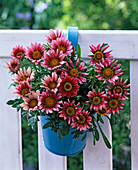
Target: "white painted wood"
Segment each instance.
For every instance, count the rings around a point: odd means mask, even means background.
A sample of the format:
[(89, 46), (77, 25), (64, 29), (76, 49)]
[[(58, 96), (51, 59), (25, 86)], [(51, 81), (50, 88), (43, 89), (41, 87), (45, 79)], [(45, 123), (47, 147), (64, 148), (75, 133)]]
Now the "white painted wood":
[[(21, 142), (20, 135), (21, 137), (20, 123), (19, 116), (14, 109), (12, 109), (5, 104), (7, 100), (13, 98), (12, 90), (7, 89), (11, 82), (11, 76), (7, 74), (7, 70), (2, 68), (7, 60), (6, 56), (10, 56), (13, 46), (20, 44), (25, 45), (23, 47), (30, 46), (31, 42), (38, 42), (42, 43), (42, 44), (46, 42), (45, 36), (50, 31), (38, 30), (0, 30), (0, 74), (1, 82), (0, 87), (1, 91), (0, 104), (0, 113), (1, 117), (0, 122), (0, 154), (0, 169), (5, 170), (13, 169), (18, 170), (22, 169), (21, 146)], [(137, 91), (138, 83), (137, 73), (138, 63), (138, 55), (138, 31), (98, 31), (80, 30), (79, 33), (79, 40), (78, 40), (82, 50), (82, 57), (87, 60), (87, 56), (90, 52), (89, 45), (92, 44), (96, 45), (99, 43), (106, 42), (110, 45), (110, 49), (114, 50), (113, 52), (114, 58), (123, 59), (130, 59), (131, 61), (131, 117), (132, 155), (132, 170), (137, 170), (138, 164), (138, 135), (137, 131), (138, 125), (138, 116), (137, 112), (138, 108), (137, 104), (138, 94), (138, 89)], [(100, 170), (102, 167), (102, 170), (112, 170), (112, 156), (111, 151), (106, 148), (102, 140), (95, 145), (97, 146), (93, 146), (91, 140), (91, 135), (88, 140), (86, 148), (84, 151), (84, 166), (85, 170)], [(48, 169), (46, 170), (62, 170), (66, 170), (66, 158), (56, 156), (48, 152), (44, 147), (42, 143), (42, 136), (41, 129), (39, 129), (39, 169), (42, 170)], [(107, 123), (103, 128), (105, 129), (105, 133), (111, 141), (111, 130)], [(64, 31), (66, 35), (68, 31)]]
[(65, 156), (57, 156), (54, 154), (48, 151), (45, 147), (43, 142), (42, 129), (40, 122), (38, 122), (38, 140), (39, 144), (38, 142), (39, 146), (39, 170), (46, 170), (44, 169), (49, 170), (67, 170), (67, 160)]
[(10, 91), (8, 88), (11, 83), (11, 77), (8, 73), (8, 70), (5, 68), (3, 67), (7, 64), (5, 64), (6, 61), (9, 62), (9, 59), (7, 58), (0, 58), (0, 169), (3, 170), (22, 170), (22, 156), (21, 137), (21, 121), (19, 113), (17, 113), (15, 109), (13, 109), (5, 103), (10, 99), (14, 99), (13, 90), (11, 87)]
[(138, 168), (138, 74), (137, 76), (138, 70), (138, 61), (131, 61), (130, 64), (130, 75), (131, 91), (131, 160), (132, 170), (137, 170)]
[[(79, 35), (78, 42), (81, 46), (82, 50), (82, 57), (87, 58), (87, 55), (90, 54), (90, 50), (89, 45), (93, 43), (95, 46), (96, 44), (105, 42), (109, 44), (110, 44), (110, 49), (113, 49), (113, 54), (115, 58), (124, 59), (132, 59), (130, 60), (138, 59), (137, 52), (138, 54), (138, 48), (136, 48), (138, 45), (137, 36), (138, 38), (138, 31), (109, 31), (83, 30), (79, 30)], [(9, 56), (13, 47), (14, 46), (20, 44), (24, 45), (26, 48), (26, 46), (30, 46), (31, 42), (39, 42), (43, 44), (47, 41), (46, 40), (45, 35), (49, 33), (49, 30), (0, 30), (0, 56)], [(66, 35), (67, 31), (63, 31), (65, 32)]]
[[(96, 144), (94, 147), (93, 142), (93, 138), (92, 134), (89, 134), (86, 147), (83, 152), (83, 158), (84, 170), (112, 170), (112, 149), (108, 149), (104, 143), (102, 136), (100, 134), (100, 139)], [(108, 121), (106, 117), (104, 120), (105, 124), (101, 124), (101, 127), (106, 136), (112, 145), (111, 125), (110, 127), (109, 121)]]

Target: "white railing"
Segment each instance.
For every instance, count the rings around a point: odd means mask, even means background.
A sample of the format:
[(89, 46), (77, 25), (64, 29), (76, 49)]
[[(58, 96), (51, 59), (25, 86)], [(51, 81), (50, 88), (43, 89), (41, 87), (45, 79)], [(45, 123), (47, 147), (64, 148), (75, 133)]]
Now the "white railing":
[[(11, 77), (8, 73), (4, 66), (6, 65), (5, 62), (9, 62), (10, 58), (10, 53), (13, 47), (14, 46), (20, 44), (24, 45), (24, 47), (29, 46), (31, 42), (39, 42), (43, 44), (46, 42), (45, 36), (50, 31), (38, 30), (0, 30), (0, 170), (23, 170), (22, 161), (21, 122), (21, 118), (20, 114), (16, 112), (16, 110), (5, 104), (10, 99), (14, 99), (13, 91), (16, 91), (13, 89), (8, 90), (8, 88), (11, 83)], [(90, 53), (89, 44), (96, 44), (104, 42), (107, 42), (113, 50), (113, 54), (114, 58), (122, 59), (126, 59), (130, 60), (130, 72), (131, 94), (131, 158), (132, 170), (138, 170), (138, 135), (137, 131), (138, 127), (138, 75), (137, 77), (138, 69), (138, 31), (92, 31), (88, 30), (82, 31), (80, 29), (78, 43), (80, 44), (82, 51), (82, 56), (85, 60)], [(84, 166), (84, 170), (112, 170), (112, 150), (107, 149), (102, 139), (93, 147), (92, 140), (92, 136), (89, 136), (86, 147), (83, 152)], [(66, 157), (56, 156), (47, 151), (44, 146), (42, 140), (42, 134), (40, 126), (38, 129), (39, 151), (39, 170), (67, 170), (67, 161)], [(104, 131), (111, 143), (111, 129), (107, 121), (103, 127)], [(67, 34), (67, 30), (63, 32)]]

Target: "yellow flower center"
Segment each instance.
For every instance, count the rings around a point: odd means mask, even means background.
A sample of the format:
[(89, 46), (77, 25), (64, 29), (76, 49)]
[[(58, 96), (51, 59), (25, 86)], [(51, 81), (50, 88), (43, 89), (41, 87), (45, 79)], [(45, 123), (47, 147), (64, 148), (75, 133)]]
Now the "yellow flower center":
[(32, 56), (33, 58), (33, 59), (37, 60), (41, 58), (42, 56), (40, 52), (38, 51), (34, 51)]
[(23, 89), (22, 88), (21, 94), (24, 95), (28, 94), (29, 93), (29, 89), (27, 87)]
[(101, 103), (101, 100), (99, 96), (97, 96), (93, 97), (93, 101), (92, 99), (93, 103), (93, 104), (97, 105)]
[(105, 68), (107, 69), (103, 70), (103, 73), (104, 77), (109, 79), (113, 77), (113, 71), (109, 68)]
[(68, 92), (72, 90), (73, 87), (71, 83), (69, 82), (65, 82), (63, 88), (64, 86), (64, 90)]
[(123, 92), (123, 91), (122, 87), (118, 86), (117, 86), (115, 87), (114, 87), (113, 91), (114, 91), (119, 94)]
[(20, 79), (20, 81), (27, 81), (27, 76), (22, 76)]
[(69, 108), (68, 106), (65, 110), (65, 113), (70, 117), (74, 116), (75, 115), (75, 111), (74, 107), (69, 106)]
[(47, 107), (51, 108), (55, 105), (55, 101), (52, 97), (48, 97), (45, 99), (45, 103)]
[(50, 66), (53, 67), (60, 65), (59, 64), (59, 59), (57, 58), (53, 58), (50, 62)]
[(33, 107), (37, 106), (38, 102), (36, 99), (31, 100), (29, 103), (29, 107), (31, 108), (35, 108)]
[(117, 99), (111, 99), (109, 102), (109, 107), (113, 109), (116, 109), (117, 108), (119, 103)]
[(96, 53), (95, 51), (94, 57), (97, 62), (101, 61), (104, 56), (102, 52), (101, 51), (97, 51)]
[(59, 53), (61, 50), (64, 54), (66, 52), (66, 48), (63, 46), (58, 46)]
[(55, 89), (57, 84), (55, 83), (57, 82), (50, 82), (49, 85), (50, 90), (51, 89)]
[(86, 122), (86, 117), (82, 115), (77, 116), (80, 118), (76, 121), (80, 124), (85, 124)]
[(20, 56), (24, 54), (22, 52), (19, 52), (15, 55), (17, 56), (15, 57)]
[(69, 74), (73, 77), (78, 77), (79, 73), (77, 69), (71, 69)]
[(97, 112), (98, 114), (103, 116), (108, 114), (106, 114), (106, 109), (101, 109), (103, 110), (98, 109)]

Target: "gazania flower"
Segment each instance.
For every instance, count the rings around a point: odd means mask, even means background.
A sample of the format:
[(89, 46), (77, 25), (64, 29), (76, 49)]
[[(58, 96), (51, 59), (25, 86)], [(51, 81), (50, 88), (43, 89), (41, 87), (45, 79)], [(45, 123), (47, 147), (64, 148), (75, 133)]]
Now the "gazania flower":
[(15, 57), (17, 59), (22, 59), (24, 56), (26, 52), (26, 49), (22, 46), (18, 45), (16, 46), (12, 49), (11, 56)]
[(62, 38), (57, 38), (57, 39), (52, 41), (51, 44), (51, 50), (57, 51), (58, 49), (59, 54), (61, 50), (62, 52), (64, 55), (64, 56), (69, 55), (67, 56), (71, 56), (71, 55), (73, 51), (72, 47), (71, 42), (68, 41), (70, 40), (63, 38), (65, 37), (60, 37)]
[(106, 114), (107, 109), (101, 109), (103, 110), (98, 109), (96, 112), (98, 112), (96, 113), (103, 116), (108, 114)]
[(56, 68), (58, 69), (54, 70), (56, 73), (58, 77), (64, 77), (65, 76), (65, 72), (64, 68)]
[(90, 112), (83, 110), (82, 110), (80, 114), (79, 113), (78, 118), (75, 118), (71, 125), (73, 127), (71, 128), (77, 127), (77, 131), (79, 128), (81, 132), (83, 129), (85, 131), (91, 127), (88, 126), (93, 124), (90, 123), (92, 119), (93, 118), (89, 116)]
[(116, 81), (112, 83), (109, 84), (111, 85), (106, 87), (109, 89), (105, 89), (109, 92), (107, 93), (112, 93), (113, 95), (114, 92), (118, 94), (120, 94), (121, 93), (124, 98), (127, 99), (129, 98), (125, 95), (127, 95), (131, 94), (127, 92), (131, 89), (127, 88), (130, 87), (130, 84), (126, 85), (128, 79), (127, 79), (123, 82), (122, 83), (122, 78), (119, 79), (118, 77), (117, 81)]
[(104, 51), (110, 46), (105, 44), (106, 43), (101, 44), (103, 45), (99, 44), (96, 46), (92, 45), (88, 46), (91, 48), (91, 52), (94, 53), (92, 55), (88, 55), (88, 57), (92, 57), (92, 59), (90, 61), (90, 65), (96, 64), (102, 61), (102, 59), (106, 59), (104, 60), (111, 58), (113, 58), (113, 56), (109, 53), (113, 50), (106, 52)]
[(118, 68), (122, 65), (120, 64), (116, 65), (118, 61), (117, 59), (116, 62), (114, 58), (112, 61), (108, 60), (105, 61), (103, 58), (102, 63), (98, 63), (95, 68), (97, 69), (95, 71), (101, 75), (97, 75), (96, 78), (97, 76), (99, 80), (100, 80), (104, 79), (104, 83), (107, 81), (112, 83), (113, 82), (117, 79), (118, 79), (119, 76), (123, 74), (123, 72), (119, 72), (123, 69)]
[(44, 77), (44, 81), (43, 79), (42, 82), (44, 85), (43, 87), (45, 88), (56, 92), (59, 86), (61, 81), (62, 81), (61, 78), (58, 78), (56, 73), (54, 71), (52, 74), (52, 79), (49, 75)]
[(121, 102), (125, 100), (124, 97), (123, 99), (121, 93), (119, 94), (116, 93), (112, 94), (109, 93), (109, 96), (106, 97), (106, 101), (107, 101), (106, 105), (107, 113), (108, 114), (112, 113), (115, 114), (115, 110), (119, 115), (119, 109), (123, 109), (123, 107), (121, 107), (125, 104)]
[(46, 113), (49, 114), (47, 113), (52, 113), (54, 111), (59, 111), (60, 104), (63, 102), (58, 100), (62, 97), (61, 96), (60, 94), (56, 94), (55, 92), (51, 92), (50, 90), (45, 91), (47, 92), (42, 92), (41, 97), (40, 95), (40, 99), (41, 105), (40, 106), (42, 110), (43, 113), (46, 109)]
[(21, 108), (22, 106), (24, 110), (37, 110), (38, 109), (40, 104), (39, 99), (40, 92), (38, 89), (35, 93), (35, 91), (31, 91), (31, 92), (27, 97), (23, 97), (24, 103), (20, 104)]
[(79, 89), (79, 85), (78, 84), (77, 79), (73, 78), (72, 76), (72, 78), (69, 76), (65, 76), (67, 77), (62, 77), (62, 81), (59, 87), (59, 92), (62, 93), (62, 96), (71, 97), (76, 96)]
[(78, 117), (77, 115), (81, 112), (81, 108), (76, 108), (78, 107), (80, 103), (79, 103), (75, 105), (75, 100), (72, 101), (72, 104), (68, 98), (68, 102), (61, 103), (63, 104), (63, 107), (59, 107), (62, 109), (59, 113), (60, 113), (59, 117), (63, 117), (65, 121), (67, 119), (68, 119), (68, 123), (69, 125), (72, 119), (72, 122), (75, 118), (79, 118)]
[(58, 51), (55, 52), (54, 50), (50, 50), (49, 52), (48, 50), (48, 54), (45, 54), (44, 63), (43, 61), (42, 66), (46, 67), (50, 70), (55, 69), (59, 67), (66, 62), (64, 61), (63, 60), (65, 56), (61, 53), (58, 53)]
[(16, 85), (16, 89), (17, 91), (13, 93), (20, 95), (18, 96), (21, 96), (23, 97), (29, 95), (30, 91), (31, 93), (32, 85), (28, 85), (30, 84), (26, 81), (21, 82), (19, 85)]
[(33, 62), (37, 65), (39, 61), (43, 60), (44, 56), (44, 54), (45, 48), (43, 46), (43, 44), (42, 46), (39, 42), (39, 45), (36, 41), (33, 45), (33, 43), (31, 43), (31, 47), (27, 47), (27, 51), (26, 58), (27, 58)]
[(14, 73), (18, 71), (20, 67), (20, 63), (19, 60), (14, 60), (12, 57), (9, 64), (6, 62), (7, 64), (8, 65), (4, 67), (8, 69), (10, 70), (10, 71)]
[(18, 74), (16, 74), (16, 78), (12, 79), (14, 81), (18, 83), (25, 81), (26, 81), (30, 82), (34, 77), (34, 70), (31, 74), (31, 67), (28, 67), (27, 71), (24, 66), (24, 70), (23, 71), (21, 67), (19, 72), (18, 70)]
[(85, 73), (84, 70), (88, 68), (87, 67), (86, 65), (84, 68), (85, 62), (81, 62), (79, 65), (79, 58), (78, 58), (74, 66), (71, 60), (72, 59), (69, 59), (70, 65), (66, 62), (67, 69), (65, 69), (65, 70), (69, 76), (76, 78), (79, 83), (82, 84), (84, 82), (86, 82), (86, 78), (82, 77), (85, 75), (88, 75), (88, 73)]
[(105, 102), (105, 98), (106, 94), (105, 96), (104, 92), (100, 92), (100, 89), (98, 89), (98, 93), (96, 93), (96, 92), (93, 88), (93, 91), (89, 91), (87, 96), (92, 100), (86, 101), (86, 103), (91, 103), (91, 105), (90, 109), (92, 109), (92, 107), (95, 111), (99, 109), (102, 110), (104, 107), (105, 109), (106, 100)]
[(56, 40), (56, 39), (61, 37), (65, 38), (65, 36), (62, 32), (61, 30), (60, 32), (58, 28), (56, 28), (56, 32), (55, 32), (51, 29), (50, 28), (49, 35), (50, 36), (46, 35), (47, 42), (51, 43), (53, 41), (51, 40)]

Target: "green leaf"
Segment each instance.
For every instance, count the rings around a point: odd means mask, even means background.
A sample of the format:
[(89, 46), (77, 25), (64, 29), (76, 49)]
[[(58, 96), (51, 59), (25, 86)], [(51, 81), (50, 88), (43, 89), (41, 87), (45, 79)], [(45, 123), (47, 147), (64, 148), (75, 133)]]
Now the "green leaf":
[(77, 139), (79, 136), (79, 135), (78, 131), (74, 133), (73, 139)]
[(77, 55), (80, 60), (81, 58), (81, 49), (79, 44), (77, 44)]
[(17, 109), (17, 111), (18, 113), (21, 108), (18, 104)]
[(87, 134), (87, 133), (86, 131), (82, 137), (81, 141), (82, 141), (86, 138)]
[(73, 134), (77, 132), (77, 130), (75, 130), (70, 133)]
[(51, 123), (50, 121), (48, 122), (41, 128), (45, 129), (49, 127), (50, 127)]
[(95, 138), (98, 142), (99, 138), (99, 133), (97, 129), (95, 127)]
[(104, 134), (99, 124), (98, 125), (98, 121), (97, 123), (99, 128), (102, 135), (104, 141), (106, 145), (109, 149), (111, 149), (111, 145), (107, 138)]
[(9, 105), (13, 105), (15, 102), (15, 100), (10, 100), (6, 103)]
[(99, 120), (103, 125), (104, 123), (104, 122), (101, 116), (99, 115), (97, 115), (97, 120)]
[(58, 131), (58, 135), (59, 139), (63, 140), (63, 137), (61, 131), (60, 133), (60, 128)]

